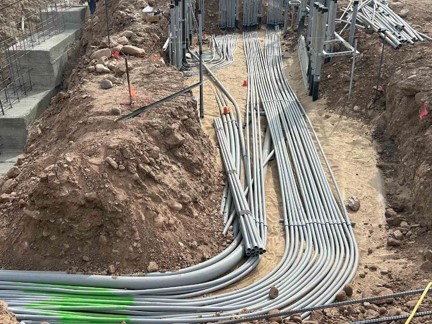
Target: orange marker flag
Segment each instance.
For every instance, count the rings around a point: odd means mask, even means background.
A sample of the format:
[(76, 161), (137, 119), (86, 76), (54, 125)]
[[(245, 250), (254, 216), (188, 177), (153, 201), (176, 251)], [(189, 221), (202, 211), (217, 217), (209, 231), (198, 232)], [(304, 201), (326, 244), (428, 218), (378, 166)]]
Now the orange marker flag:
[(245, 80), (244, 80), (242, 85), (243, 87), (247, 87), (248, 85), (247, 81)]
[(120, 54), (119, 51), (115, 51), (113, 52), (113, 56), (115, 59), (119, 59), (120, 58)]
[(428, 108), (428, 102), (423, 102), (421, 111), (419, 116), (419, 120), (422, 120), (427, 114), (428, 116), (428, 111), (427, 106)]
[(135, 88), (132, 84), (130, 90), (130, 95), (131, 99), (136, 99), (136, 93)]

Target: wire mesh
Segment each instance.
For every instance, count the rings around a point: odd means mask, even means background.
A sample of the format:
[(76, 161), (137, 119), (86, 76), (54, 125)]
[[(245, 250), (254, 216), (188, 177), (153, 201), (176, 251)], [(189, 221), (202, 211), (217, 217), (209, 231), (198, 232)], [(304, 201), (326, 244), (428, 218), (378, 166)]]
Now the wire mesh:
[(22, 0), (8, 0), (0, 5), (0, 13), (4, 16), (10, 16), (11, 18), (8, 22), (0, 25), (0, 114), (4, 115), (7, 109), (11, 109), (13, 105), (28, 94), (32, 89), (32, 84), (28, 67), (23, 64), (26, 56), (31, 49), (53, 36), (65, 31), (64, 11), (74, 6), (79, 4), (79, 1), (68, 0), (62, 1), (51, 1), (41, 0), (37, 2), (40, 5), (31, 7), (24, 7)]

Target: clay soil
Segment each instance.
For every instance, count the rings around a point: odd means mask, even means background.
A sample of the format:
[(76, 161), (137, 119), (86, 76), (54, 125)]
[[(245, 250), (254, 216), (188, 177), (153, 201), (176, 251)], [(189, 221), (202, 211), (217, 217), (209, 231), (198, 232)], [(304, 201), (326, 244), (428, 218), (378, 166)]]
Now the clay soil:
[[(59, 270), (74, 272), (119, 274), (174, 270), (200, 262), (217, 254), (233, 239), (221, 236), (222, 222), (218, 212), (223, 186), (223, 176), (216, 167), (214, 147), (200, 127), (195, 104), (190, 94), (183, 95), (132, 120), (121, 122), (114, 122), (119, 116), (175, 92), (183, 87), (182, 75), (166, 64), (158, 52), (165, 37), (167, 20), (163, 17), (158, 23), (149, 24), (143, 21), (139, 6), (126, 1), (119, 1), (109, 7), (112, 19), (112, 45), (116, 46), (119, 33), (128, 30), (128, 43), (147, 50), (138, 56), (130, 56), (131, 81), (136, 93), (134, 107), (127, 105), (129, 98), (124, 59), (108, 58), (112, 71), (105, 74), (94, 73), (94, 67), (97, 62), (89, 57), (93, 52), (107, 46), (104, 7), (99, 5), (96, 16), (89, 20), (84, 28), (82, 41), (83, 55), (65, 83), (68, 87), (54, 98), (51, 105), (31, 129), (26, 153), (20, 157), (14, 171), (1, 181), (2, 197), (0, 204), (0, 242), (1, 266), (8, 269)], [(99, 84), (103, 81), (110, 81), (114, 86), (104, 91)], [(168, 2), (158, 4), (158, 8), (166, 11)]]

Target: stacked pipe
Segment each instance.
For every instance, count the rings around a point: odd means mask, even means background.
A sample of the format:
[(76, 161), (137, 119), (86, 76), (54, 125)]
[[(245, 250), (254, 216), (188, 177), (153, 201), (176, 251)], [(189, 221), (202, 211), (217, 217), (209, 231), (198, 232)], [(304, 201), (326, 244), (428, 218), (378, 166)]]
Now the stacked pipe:
[(321, 76), (321, 70), (323, 62), (324, 62), (322, 53), (324, 49), (324, 44), (326, 32), (326, 28), (328, 17), (328, 8), (317, 2), (313, 3), (313, 11), (312, 9), (313, 17), (312, 24), (309, 28), (313, 31), (311, 33), (310, 44), (310, 63), (308, 66), (307, 74), (309, 90), (309, 95), (311, 95), (314, 101), (318, 99), (319, 93), (319, 88)]
[(192, 0), (176, 0), (170, 4), (170, 12), (169, 39), (168, 41), (170, 61), (177, 69), (182, 69), (187, 51), (192, 42), (192, 37), (194, 17)]
[(219, 24), (220, 28), (235, 28), (239, 13), (239, 5), (238, 0), (219, 0), (219, 8), (220, 22)]
[[(417, 41), (424, 41), (425, 38), (429, 38), (416, 30), (402, 18), (398, 15), (387, 5), (378, 0), (365, 0), (358, 8), (358, 12), (356, 18), (357, 21), (366, 27), (375, 31), (393, 47), (398, 48), (405, 44), (413, 44)], [(350, 14), (347, 9), (340, 19), (344, 20), (346, 14), (347, 16), (346, 21), (351, 22), (354, 14)], [(354, 5), (352, 1), (349, 8), (353, 11)]]
[(284, 23), (284, 11), (287, 6), (288, 0), (269, 0), (268, 3), (267, 21), (267, 25), (280, 25)]
[[(228, 34), (224, 35), (212, 36), (210, 40), (210, 46), (209, 50), (203, 52), (203, 61), (209, 65), (210, 69), (214, 71), (224, 68), (228, 66), (232, 63), (234, 59), (234, 55), (237, 45), (238, 36), (235, 34)], [(198, 67), (199, 60), (195, 54), (191, 58), (186, 59), (188, 68)], [(194, 70), (184, 71), (184, 75), (187, 76), (197, 75), (200, 71)]]
[(262, 0), (251, 0), (247, 1), (244, 1), (243, 6), (243, 25), (244, 27), (248, 27), (255, 26), (259, 24), (259, 20), (262, 16), (263, 7)]
[[(217, 256), (202, 263), (175, 272), (159, 273), (150, 273), (143, 276), (112, 276), (68, 274), (57, 272), (13, 271), (0, 270), (0, 299), (6, 301), (19, 319), (32, 324), (47, 320), (52, 324), (65, 322), (74, 323), (118, 323), (122, 321), (129, 323), (199, 323), (216, 322), (236, 317), (265, 314), (274, 309), (284, 310), (297, 309), (330, 303), (341, 289), (353, 278), (358, 261), (358, 252), (352, 229), (336, 185), (331, 185), (326, 176), (328, 172), (334, 184), (333, 176), (309, 120), (288, 83), (283, 70), (278, 32), (269, 32), (266, 37), (265, 49), (261, 48), (257, 33), (245, 33), (244, 38), (248, 69), (249, 93), (248, 105), (251, 112), (256, 108), (263, 107), (268, 121), (267, 133), (273, 144), (274, 152), (270, 154), (267, 144), (270, 139), (249, 148), (262, 146), (262, 162), (255, 162), (265, 178), (264, 167), (274, 153), (279, 178), (281, 206), (280, 216), (283, 221), (285, 244), (284, 254), (273, 270), (248, 285), (234, 291), (208, 294), (237, 283), (257, 268), (261, 257), (254, 256), (244, 259), (245, 251), (238, 216), (234, 218), (232, 227), (235, 238), (231, 245)], [(233, 115), (227, 114), (223, 120), (231, 123), (223, 126), (225, 138), (232, 164), (238, 171), (242, 161), (246, 180), (242, 195), (249, 195), (247, 190), (255, 184), (254, 166), (249, 163), (249, 151), (244, 143), (242, 119), (238, 105), (227, 90), (208, 68), (208, 75), (234, 108)], [(273, 286), (277, 287), (279, 294), (277, 299), (269, 298), (269, 288)], [(229, 195), (227, 190), (222, 206), (224, 208)], [(304, 311), (301, 316), (306, 317), (309, 311)], [(258, 155), (250, 161), (260, 160)], [(256, 118), (261, 114), (256, 110)]]
[(258, 231), (256, 216), (252, 214), (245, 194), (242, 188), (240, 180), (240, 175), (230, 155), (228, 147), (228, 142), (226, 138), (222, 121), (219, 117), (214, 120), (214, 127), (215, 127), (222, 157), (227, 175), (229, 184), (230, 192), (233, 198), (234, 205), (236, 210), (242, 236), (246, 256), (256, 256), (265, 252), (263, 243)]

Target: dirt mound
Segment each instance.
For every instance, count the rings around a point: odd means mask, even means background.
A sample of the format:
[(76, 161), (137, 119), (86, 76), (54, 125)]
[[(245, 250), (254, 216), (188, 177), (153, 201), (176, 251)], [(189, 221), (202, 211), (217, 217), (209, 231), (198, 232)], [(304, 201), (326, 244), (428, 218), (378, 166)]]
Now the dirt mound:
[[(102, 18), (95, 16), (86, 24), (83, 42), (85, 54), (71, 75), (67, 92), (62, 92), (54, 98), (51, 105), (31, 130), (26, 153), (3, 181), (0, 202), (0, 238), (1, 266), (11, 269), (65, 270), (104, 273), (123, 273), (171, 270), (197, 263), (216, 254), (230, 241), (222, 236), (219, 209), (223, 185), (222, 176), (216, 165), (214, 148), (200, 126), (195, 103), (190, 94), (186, 94), (155, 108), (132, 120), (124, 122), (114, 122), (118, 115), (135, 109), (123, 103), (129, 99), (123, 59), (109, 58), (102, 63), (92, 55), (95, 51), (105, 48)], [(159, 99), (183, 87), (183, 76), (171, 67), (166, 66), (158, 54), (156, 45), (154, 52), (150, 46), (136, 57), (130, 57), (131, 79), (137, 95), (137, 106)], [(130, 20), (113, 20), (113, 31), (121, 31), (120, 24), (127, 23), (129, 45), (141, 48), (144, 44), (159, 44), (165, 28), (159, 24), (149, 25), (143, 21), (140, 8), (131, 6), (128, 1), (121, 1), (109, 8), (112, 13), (126, 12)], [(111, 66), (109, 72), (99, 73), (95, 72), (95, 65)], [(102, 90), (101, 83), (111, 81), (111, 87)], [(122, 36), (118, 33), (114, 33), (113, 42)], [(153, 36), (147, 37), (150, 29), (154, 30)], [(102, 15), (104, 7), (100, 7), (97, 12)]]
[[(430, 148), (431, 120), (429, 115), (419, 121), (422, 98), (431, 101), (431, 65), (428, 59), (432, 52), (432, 42), (417, 42), (414, 46), (404, 45), (398, 51), (385, 44), (381, 77), (377, 79), (382, 51), (382, 40), (375, 34), (369, 34), (360, 28), (357, 32), (360, 55), (357, 59), (352, 98), (348, 98), (351, 61), (346, 57), (336, 58), (330, 63), (324, 65), (323, 71), (322, 94), (328, 101), (330, 106), (338, 113), (360, 119), (375, 128), (375, 137), (379, 146), (380, 160), (378, 164), (385, 178), (386, 199), (389, 206), (398, 212), (405, 212), (410, 222), (416, 222), (423, 225), (432, 226), (427, 210), (432, 206), (432, 201), (427, 189), (431, 187), (430, 178), (430, 167), (431, 152)], [(407, 19), (417, 30), (430, 34), (432, 33), (432, 24), (426, 8), (428, 3), (422, 0), (415, 5), (405, 0), (393, 6), (410, 9)]]
[(3, 303), (5, 302), (0, 301), (0, 323), (5, 324), (13, 324), (18, 323), (18, 322), (13, 314), (10, 313), (7, 309), (7, 304)]
[(403, 63), (390, 80), (387, 90), (386, 110), (377, 121), (376, 133), (384, 144), (384, 149), (381, 155), (383, 161), (380, 166), (386, 176), (393, 181), (387, 181), (387, 193), (390, 204), (396, 211), (404, 211), (412, 213), (413, 220), (427, 226), (432, 226), (432, 220), (429, 215), (432, 207), (432, 198), (429, 190), (432, 186), (432, 148), (430, 144), (432, 140), (432, 118), (429, 114), (420, 120), (419, 116), (423, 100), (430, 101), (429, 112), (432, 107), (432, 63), (429, 58), (431, 56), (419, 51), (416, 56)]

